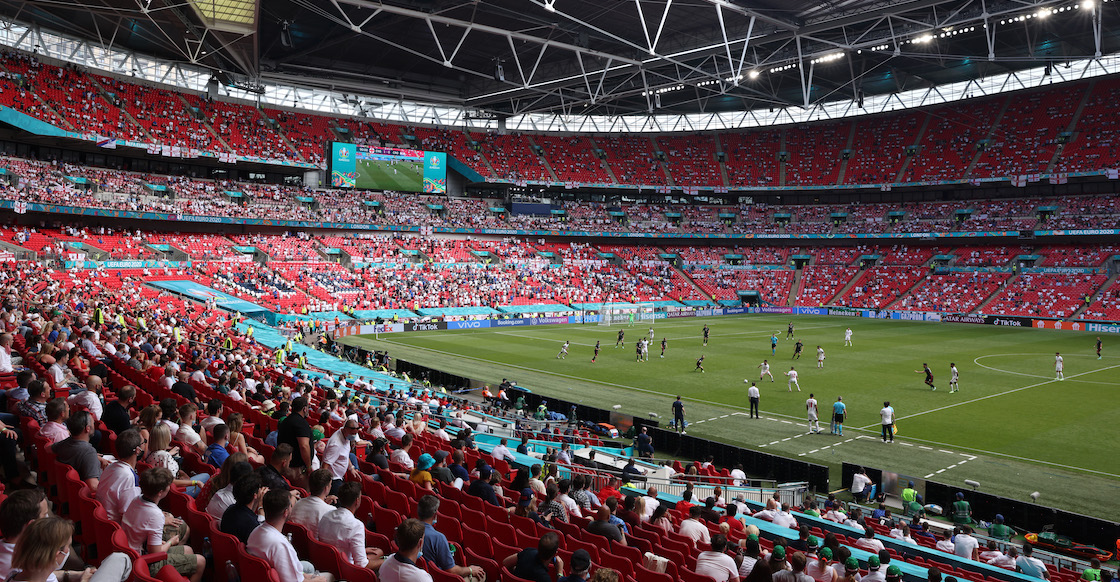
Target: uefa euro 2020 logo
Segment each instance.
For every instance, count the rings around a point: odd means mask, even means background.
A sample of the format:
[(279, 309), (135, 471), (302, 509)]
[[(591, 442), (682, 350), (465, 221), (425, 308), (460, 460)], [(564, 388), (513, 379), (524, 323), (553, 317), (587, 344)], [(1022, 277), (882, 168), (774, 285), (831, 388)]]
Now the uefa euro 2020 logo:
[(431, 156), (429, 159), (429, 167), (434, 168), (438, 168), (439, 164), (440, 164), (438, 156)]
[(348, 161), (350, 153), (348, 148), (343, 147), (338, 150), (338, 156), (340, 161)]

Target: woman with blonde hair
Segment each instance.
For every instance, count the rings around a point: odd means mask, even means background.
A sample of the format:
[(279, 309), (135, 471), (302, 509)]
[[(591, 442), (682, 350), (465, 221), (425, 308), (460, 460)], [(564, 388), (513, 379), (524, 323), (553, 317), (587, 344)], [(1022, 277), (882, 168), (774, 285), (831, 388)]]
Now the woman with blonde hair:
[[(56, 516), (33, 521), (26, 526), (21, 533), (13, 551), (11, 565), (12, 569), (7, 581), (44, 582), (53, 577), (54, 573), (62, 568), (70, 554), (74, 527), (71, 521)], [(87, 568), (80, 578), (83, 582), (121, 582), (129, 577), (131, 570), (131, 561), (127, 555), (122, 553), (113, 553), (104, 559), (99, 569)], [(66, 577), (75, 577), (74, 573), (66, 572)]]
[(162, 421), (162, 411), (160, 407), (154, 404), (145, 407), (140, 411), (138, 423), (138, 428), (143, 441), (149, 441), (151, 429)]
[(229, 429), (229, 448), (232, 452), (245, 454), (248, 461), (256, 465), (263, 465), (265, 461), (264, 457), (253, 448), (247, 445), (246, 440), (242, 432), (243, 422), (243, 413), (232, 413), (226, 421), (226, 424)]
[(178, 461), (174, 458), (179, 452), (179, 446), (172, 447), (170, 429), (164, 423), (158, 423), (155, 427), (151, 429), (148, 443), (148, 453), (144, 460), (154, 467), (162, 467), (167, 469), (176, 477), (172, 485), (187, 487), (185, 492), (192, 497), (197, 497), (201, 491), (201, 486), (209, 479), (210, 475), (206, 473), (191, 476), (181, 470)]

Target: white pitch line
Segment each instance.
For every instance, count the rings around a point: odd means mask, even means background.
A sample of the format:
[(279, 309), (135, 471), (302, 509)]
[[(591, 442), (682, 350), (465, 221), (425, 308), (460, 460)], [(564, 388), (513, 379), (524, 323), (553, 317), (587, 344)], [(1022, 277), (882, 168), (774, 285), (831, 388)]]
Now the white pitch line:
[(933, 448), (931, 447), (919, 445), (919, 449), (920, 448), (924, 450), (933, 450)]

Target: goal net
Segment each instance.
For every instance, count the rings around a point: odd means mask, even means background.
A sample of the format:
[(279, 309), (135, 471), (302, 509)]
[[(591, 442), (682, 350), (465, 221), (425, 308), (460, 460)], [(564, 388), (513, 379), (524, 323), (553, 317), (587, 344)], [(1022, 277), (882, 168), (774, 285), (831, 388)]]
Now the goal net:
[(605, 303), (600, 310), (599, 325), (606, 326), (635, 324), (633, 325), (652, 326), (655, 320), (655, 306), (651, 303)]

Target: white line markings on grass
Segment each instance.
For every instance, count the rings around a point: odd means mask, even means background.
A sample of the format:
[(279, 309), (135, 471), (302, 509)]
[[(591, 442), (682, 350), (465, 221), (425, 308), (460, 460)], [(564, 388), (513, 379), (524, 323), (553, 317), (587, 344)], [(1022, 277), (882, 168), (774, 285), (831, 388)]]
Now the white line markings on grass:
[[(980, 363), (980, 360), (987, 358), (1015, 356), (1038, 356), (1041, 358), (1049, 356), (1049, 354), (1029, 353), (1012, 353), (1008, 354), (991, 354), (979, 356), (973, 359), (975, 365), (983, 368), (1001, 373), (1043, 379), (1054, 379), (1048, 375), (1031, 374), (998, 368)], [(1118, 386), (1117, 382), (1111, 382), (1084, 380), (1075, 380), (1074, 377), (1082, 374), (1078, 374), (1073, 376), (1068, 376), (1067, 379), (1075, 382)], [(1089, 354), (1067, 354), (1067, 357), (1095, 357)], [(1103, 367), (1101, 370), (1108, 369)]]

